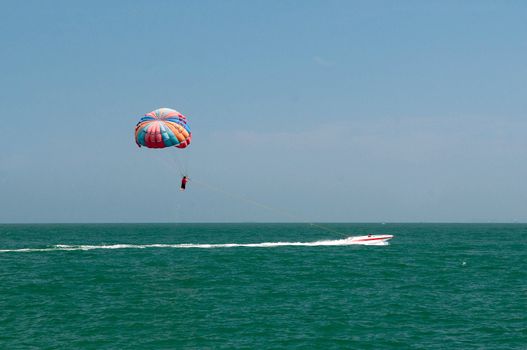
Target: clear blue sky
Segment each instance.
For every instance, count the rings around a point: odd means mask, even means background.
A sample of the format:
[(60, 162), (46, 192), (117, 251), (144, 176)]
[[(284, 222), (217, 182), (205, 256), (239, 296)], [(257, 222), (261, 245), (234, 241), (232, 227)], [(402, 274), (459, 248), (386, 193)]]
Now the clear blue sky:
[[(4, 1), (0, 11), (0, 104), (2, 116), (0, 147), (0, 222), (300, 221), (389, 222), (397, 221), (474, 222), (527, 220), (527, 3), (522, 1), (270, 1)], [(179, 171), (169, 162), (173, 152), (137, 148), (132, 137), (135, 123), (145, 113), (159, 107), (173, 107), (189, 117), (195, 141), (183, 156), (192, 178), (225, 191), (288, 211), (288, 215), (265, 210), (193, 182), (186, 193), (178, 192)]]

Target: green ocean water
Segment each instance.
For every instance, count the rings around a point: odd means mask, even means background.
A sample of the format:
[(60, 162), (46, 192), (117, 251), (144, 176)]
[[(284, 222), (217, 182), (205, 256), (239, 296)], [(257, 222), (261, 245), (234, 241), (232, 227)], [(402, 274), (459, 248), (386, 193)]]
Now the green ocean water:
[(333, 229), (353, 235), (383, 233), (396, 235), (389, 246), (338, 245), (328, 246), (187, 247), (177, 246), (150, 246), (157, 244), (208, 244), (286, 242), (313, 242), (321, 240), (337, 240), (341, 237), (304, 224), (101, 224), (97, 225), (0, 225), (0, 349), (527, 349), (527, 224), (327, 224)]

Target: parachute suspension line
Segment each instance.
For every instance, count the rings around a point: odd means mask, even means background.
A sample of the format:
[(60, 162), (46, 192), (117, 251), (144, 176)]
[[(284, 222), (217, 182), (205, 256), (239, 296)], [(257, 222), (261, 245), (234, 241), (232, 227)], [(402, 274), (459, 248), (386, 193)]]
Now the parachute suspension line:
[(180, 174), (183, 174), (183, 171), (181, 169), (180, 165), (175, 159), (171, 158), (167, 158), (166, 154), (163, 155), (157, 152), (152, 152), (153, 155), (154, 153), (154, 157), (158, 159), (165, 167), (171, 171), (176, 171)]
[(179, 152), (174, 152), (173, 154), (174, 158), (172, 159), (176, 166), (176, 167), (178, 170), (181, 177), (190, 175), (188, 173), (188, 169), (187, 165), (182, 159), (182, 157), (177, 153)]
[[(195, 179), (191, 178), (192, 183), (194, 183), (213, 191), (220, 193), (232, 198), (249, 203), (272, 212), (277, 213), (283, 216), (286, 216), (295, 220), (304, 220), (301, 217), (292, 213), (279, 208), (270, 206), (268, 205), (240, 195), (227, 191), (223, 189), (203, 182)], [(304, 224), (314, 227), (336, 234), (346, 237), (348, 237), (348, 235), (338, 231), (322, 225), (316, 223), (306, 222)]]
[(171, 156), (166, 154), (168, 153), (163, 154), (156, 152), (152, 152), (156, 158), (166, 166), (171, 171), (177, 171), (179, 177), (188, 176), (187, 167), (185, 163), (181, 160), (181, 156), (176, 153), (178, 152), (172, 152)]

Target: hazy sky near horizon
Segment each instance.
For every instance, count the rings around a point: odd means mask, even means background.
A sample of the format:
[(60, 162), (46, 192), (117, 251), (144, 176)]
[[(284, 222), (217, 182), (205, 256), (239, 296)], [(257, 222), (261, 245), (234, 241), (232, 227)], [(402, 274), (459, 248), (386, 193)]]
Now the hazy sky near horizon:
[[(0, 222), (166, 222), (298, 221), (391, 222), (395, 221), (472, 222), (527, 222), (527, 20), (527, 3), (520, 1), (94, 1), (7, 1), (0, 3), (0, 104), (2, 111), (0, 147)], [(136, 147), (132, 136), (135, 124), (143, 114), (159, 107), (173, 107), (189, 117), (194, 139), (189, 149), (154, 150)], [(178, 191), (179, 174), (173, 157), (186, 163), (192, 182), (185, 193)], [(277, 209), (266, 211), (251, 200)]]

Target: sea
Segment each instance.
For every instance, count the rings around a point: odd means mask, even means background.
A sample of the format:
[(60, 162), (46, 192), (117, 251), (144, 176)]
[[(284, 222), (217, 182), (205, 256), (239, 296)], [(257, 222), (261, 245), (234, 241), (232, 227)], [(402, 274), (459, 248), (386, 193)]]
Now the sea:
[[(0, 225), (0, 349), (527, 349), (527, 224), (319, 224), (211, 224), (66, 224)], [(395, 235), (388, 245), (350, 245), (342, 238), (370, 233)]]

